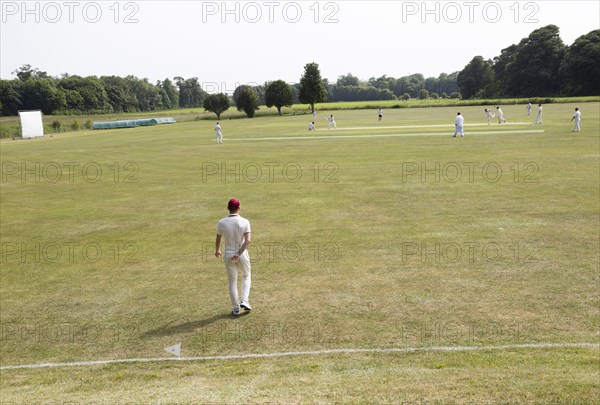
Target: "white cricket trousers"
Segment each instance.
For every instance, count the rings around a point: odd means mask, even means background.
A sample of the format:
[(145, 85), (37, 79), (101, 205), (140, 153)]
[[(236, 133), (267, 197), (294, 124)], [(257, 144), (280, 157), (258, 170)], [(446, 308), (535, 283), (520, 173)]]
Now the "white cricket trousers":
[(580, 132), (580, 120), (574, 120), (575, 124), (574, 127), (573, 132)]
[(455, 137), (459, 132), (460, 134), (460, 136), (463, 137), (464, 135), (464, 131), (463, 126), (461, 126), (455, 125), (455, 131), (453, 136)]
[[(237, 264), (230, 259), (234, 254), (226, 253), (224, 260), (225, 268), (228, 275), (228, 283), (230, 299), (234, 310), (240, 308), (240, 302), (249, 302), (249, 296), (251, 284), (251, 266), (249, 254), (246, 250), (239, 258)], [(238, 270), (241, 271), (242, 280), (241, 285), (241, 297), (238, 296), (238, 289), (237, 285), (238, 275)]]

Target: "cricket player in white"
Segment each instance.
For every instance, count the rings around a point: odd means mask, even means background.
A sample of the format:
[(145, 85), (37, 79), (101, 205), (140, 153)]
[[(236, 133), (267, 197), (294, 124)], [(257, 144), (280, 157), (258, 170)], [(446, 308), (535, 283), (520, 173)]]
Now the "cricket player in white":
[(315, 125), (314, 120), (313, 122), (309, 123), (308, 128), (309, 131), (317, 129), (315, 127)]
[(581, 113), (578, 108), (575, 108), (575, 113), (571, 121), (574, 121), (575, 123), (574, 130), (573, 128), (572, 132), (580, 132), (580, 125), (581, 117)]
[(526, 107), (528, 114), (529, 115), (531, 115), (531, 112), (532, 106), (530, 102), (529, 101)]
[(219, 124), (219, 122), (218, 121), (215, 127), (216, 141), (217, 144), (222, 144), (223, 142), (223, 135), (221, 127)]
[(462, 138), (464, 135), (463, 124), (464, 126), (464, 118), (459, 111), (455, 119), (455, 131), (453, 137), (456, 137), (457, 133), (459, 133)]
[(504, 122), (505, 124), (506, 120), (504, 118), (503, 112), (501, 108), (498, 106), (496, 107), (497, 111), (498, 119), (498, 123), (500, 124)]
[[(231, 199), (228, 203), (229, 215), (218, 222), (217, 227), (215, 246), (215, 256), (219, 258), (222, 257), (221, 248), (221, 241), (224, 236), (225, 242), (224, 263), (228, 276), (228, 285), (230, 298), (233, 308), (232, 315), (236, 316), (240, 315), (240, 307), (247, 311), (252, 309), (249, 303), (249, 296), (251, 284), (251, 267), (250, 258), (247, 249), (251, 242), (251, 233), (250, 222), (239, 215), (240, 207), (240, 202), (236, 199)], [(241, 290), (241, 297), (238, 296), (237, 280), (238, 278), (238, 270), (241, 270), (242, 277)]]
[(541, 104), (538, 104), (538, 112), (536, 118), (535, 124), (542, 124), (542, 119), (543, 109)]
[(491, 122), (491, 118), (494, 118), (495, 116), (491, 109), (486, 109), (488, 108), (484, 109), (488, 123), (489, 126)]
[(328, 119), (328, 129), (332, 128), (330, 127), (333, 126), (335, 130), (336, 129), (337, 129), (336, 123), (333, 115), (329, 115), (331, 116)]

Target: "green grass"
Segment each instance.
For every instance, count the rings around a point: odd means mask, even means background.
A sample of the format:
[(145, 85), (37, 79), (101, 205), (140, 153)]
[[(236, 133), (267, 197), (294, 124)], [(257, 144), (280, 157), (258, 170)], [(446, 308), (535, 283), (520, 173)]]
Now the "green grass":
[(541, 103), (545, 104), (550, 103), (571, 103), (598, 102), (600, 97), (594, 96), (589, 96), (585, 97), (563, 97), (533, 98), (487, 99), (427, 99), (425, 100), (411, 99), (407, 101), (401, 100), (366, 101), (344, 102), (330, 102), (316, 105), (318, 109), (335, 110), (357, 109), (400, 108), (420, 108), (439, 107), (462, 106), (507, 105), (521, 104), (526, 105), (529, 101), (533, 104)]
[[(379, 109), (449, 107), (454, 107), (492, 105), (524, 105), (530, 100), (533, 104), (542, 103), (579, 103), (598, 102), (600, 97), (564, 97), (521, 99), (496, 99), (474, 100), (443, 99), (411, 100), (406, 101), (398, 100), (319, 103), (315, 106), (317, 110), (326, 111), (365, 109)], [(163, 111), (85, 115), (51, 115), (43, 116), (44, 130), (47, 134), (66, 132), (72, 132), (72, 126), (79, 126), (81, 131), (86, 133), (91, 130), (84, 127), (85, 122), (108, 121), (160, 117), (173, 117), (179, 122), (203, 120), (212, 120), (216, 118), (215, 114), (206, 111), (202, 108), (187, 108)], [(17, 116), (0, 117), (0, 139), (7, 138), (20, 137), (19, 121)], [(310, 106), (306, 104), (296, 104), (291, 107), (282, 107), (282, 115), (310, 115)], [(221, 115), (221, 120), (240, 119), (247, 118), (244, 112), (240, 112), (234, 107), (232, 107)], [(276, 107), (268, 108), (262, 105), (256, 113), (256, 117), (273, 116), (278, 115)], [(57, 131), (51, 125), (56, 121), (60, 122), (61, 128)]]
[[(383, 122), (377, 123), (376, 110), (334, 111), (339, 130), (326, 130), (326, 110), (319, 110), (318, 132), (306, 132), (309, 116), (303, 115), (222, 121), (226, 144), (214, 145), (214, 121), (190, 121), (154, 127), (61, 134), (30, 141), (6, 141), (1, 143), (2, 179), (0, 186), (2, 255), (0, 308), (2, 365), (168, 356), (163, 347), (182, 342), (182, 356), (206, 356), (354, 348), (384, 348), (598, 342), (599, 159), (599, 103), (581, 104), (583, 133), (572, 134), (570, 119), (576, 104), (548, 104), (544, 110), (544, 124), (535, 126), (522, 105), (503, 108), (510, 125), (485, 125), (482, 106), (461, 106), (467, 125), (465, 139), (451, 139), (456, 107), (386, 110)], [(195, 403), (280, 402), (599, 403), (598, 347), (444, 352), (345, 354), (177, 363), (146, 363), (85, 367), (0, 371), (3, 402)], [(226, 214), (226, 201), (238, 197), (253, 229), (253, 313), (232, 320), (223, 264), (212, 256), (216, 222)], [(328, 138), (373, 134), (406, 136)], [(277, 140), (249, 140), (266, 137), (290, 137)]]

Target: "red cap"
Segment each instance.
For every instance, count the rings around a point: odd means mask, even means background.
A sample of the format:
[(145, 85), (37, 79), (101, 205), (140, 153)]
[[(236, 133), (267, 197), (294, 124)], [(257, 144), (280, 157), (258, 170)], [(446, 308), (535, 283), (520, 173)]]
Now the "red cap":
[(240, 206), (240, 201), (236, 199), (230, 199), (228, 203), (228, 209), (231, 210), (237, 210)]

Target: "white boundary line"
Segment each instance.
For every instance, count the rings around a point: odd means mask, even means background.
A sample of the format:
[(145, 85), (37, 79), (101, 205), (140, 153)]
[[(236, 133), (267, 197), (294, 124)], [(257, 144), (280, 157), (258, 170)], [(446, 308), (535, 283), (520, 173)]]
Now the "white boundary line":
[[(348, 130), (380, 129), (403, 129), (426, 128), (455, 128), (455, 124), (431, 124), (429, 125), (410, 125), (388, 126), (383, 125), (381, 126), (357, 127), (341, 127), (336, 129), (337, 131)], [(510, 125), (536, 125), (529, 122), (506, 122), (508, 123), (498, 124), (476, 123), (477, 124), (464, 124), (464, 127), (481, 127), (502, 126), (502, 127)], [(326, 129), (322, 129), (318, 129), (321, 131)]]
[(161, 362), (201, 362), (217, 360), (221, 361), (247, 359), (288, 357), (293, 356), (311, 356), (333, 354), (380, 353), (408, 353), (437, 351), (446, 352), (523, 349), (548, 348), (582, 348), (589, 347), (600, 348), (600, 343), (528, 343), (530, 344), (487, 346), (456, 346), (434, 347), (396, 348), (383, 348), (359, 349), (353, 348), (329, 349), (309, 351), (276, 352), (272, 353), (256, 353), (232, 355), (193, 357), (144, 358), (121, 359), (56, 363), (45, 363), (1, 366), (0, 370), (30, 369), (72, 367), (80, 367), (115, 364)]
[[(240, 141), (263, 140), (307, 139), (345, 138), (385, 137), (412, 136), (446, 136), (456, 127), (451, 124), (437, 124), (433, 125), (421, 125), (389, 126), (357, 127), (339, 128), (332, 130), (319, 129), (318, 132), (325, 131), (333, 132), (338, 131), (372, 130), (399, 129), (434, 128), (448, 128), (449, 131), (441, 133), (419, 133), (397, 134), (355, 135), (357, 136), (347, 135), (315, 136), (270, 137), (262, 138), (225, 138), (224, 141)], [(515, 133), (543, 133), (545, 130), (514, 130), (504, 131), (500, 130), (498, 131), (480, 131), (474, 132), (468, 131), (467, 135), (495, 134), (506, 133), (510, 134)], [(1, 146), (14, 145), (32, 141), (26, 138), (26, 140), (8, 141), (4, 141), (0, 142)], [(534, 125), (530, 123), (518, 122), (513, 123), (507, 123), (501, 124), (502, 126), (517, 125)], [(486, 124), (465, 124), (464, 127), (490, 127)], [(61, 135), (60, 139), (65, 139), (69, 137), (87, 136), (80, 134), (69, 135)], [(45, 136), (40, 141), (49, 139)], [(500, 124), (493, 124), (495, 126)]]
[[(235, 138), (225, 138), (224, 141), (247, 141), (270, 140), (296, 140), (319, 139), (332, 139), (355, 138), (366, 138), (389, 137), (420, 136), (437, 136), (452, 137), (452, 131), (447, 132), (425, 133), (406, 133), (384, 134), (373, 134), (351, 135), (334, 135), (312, 136), (291, 136), (269, 137)], [(504, 134), (527, 133), (542, 133), (546, 131), (542, 130), (511, 130), (509, 131), (469, 131), (464, 134), (468, 135)], [(334, 133), (335, 130), (329, 131)]]

